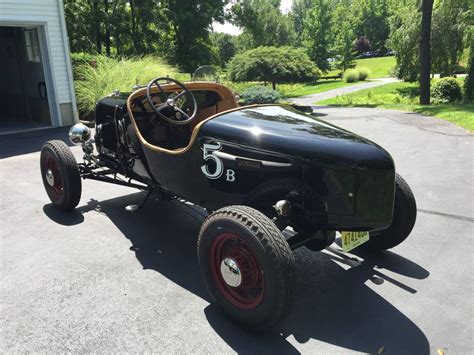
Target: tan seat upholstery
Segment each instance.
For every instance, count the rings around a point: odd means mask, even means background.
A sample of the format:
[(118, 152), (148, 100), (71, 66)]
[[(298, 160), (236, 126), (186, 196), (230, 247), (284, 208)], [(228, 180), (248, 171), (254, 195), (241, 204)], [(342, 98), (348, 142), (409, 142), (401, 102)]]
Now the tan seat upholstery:
[[(200, 109), (197, 114), (198, 116), (193, 124), (191, 136), (188, 145), (185, 147), (171, 150), (155, 145), (149, 143), (143, 136), (135, 120), (133, 110), (133, 100), (138, 97), (146, 95), (146, 88), (142, 88), (137, 90), (130, 95), (127, 101), (127, 109), (136, 134), (141, 143), (149, 149), (155, 151), (175, 155), (182, 154), (188, 151), (194, 143), (200, 130), (204, 123), (224, 112), (239, 109), (234, 95), (230, 89), (221, 84), (210, 82), (190, 82), (185, 84), (189, 90), (208, 90), (216, 92), (219, 96), (220, 99), (216, 106), (212, 106), (204, 109)], [(162, 85), (162, 87), (165, 91), (172, 91), (180, 89), (176, 84)], [(159, 92), (157, 87), (152, 88), (153, 92)]]

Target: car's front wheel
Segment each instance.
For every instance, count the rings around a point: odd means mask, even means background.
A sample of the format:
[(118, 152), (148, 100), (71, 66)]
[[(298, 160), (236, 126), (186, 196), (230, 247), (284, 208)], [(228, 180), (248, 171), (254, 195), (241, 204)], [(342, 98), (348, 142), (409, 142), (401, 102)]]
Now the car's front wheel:
[(68, 146), (63, 141), (57, 140), (53, 140), (45, 143), (42, 148), (40, 158), (40, 166), (43, 183), (46, 191), (52, 203), (56, 206), (63, 210), (71, 210), (75, 208), (79, 202), (81, 195), (81, 179), (76, 160)]
[(395, 199), (392, 223), (389, 228), (373, 234), (372, 233), (368, 242), (360, 246), (360, 248), (368, 251), (377, 252), (392, 248), (402, 243), (410, 234), (415, 224), (417, 213), (417, 207), (414, 195), (408, 184), (398, 173), (395, 180)]
[(215, 302), (222, 308), (225, 313), (233, 319), (249, 327), (260, 329), (274, 325), (286, 315), (291, 304), (294, 287), (294, 256), (289, 246), (280, 231), (270, 219), (255, 209), (244, 206), (229, 206), (216, 211), (207, 218), (201, 228), (198, 243), (198, 255), (200, 267), (206, 286)]

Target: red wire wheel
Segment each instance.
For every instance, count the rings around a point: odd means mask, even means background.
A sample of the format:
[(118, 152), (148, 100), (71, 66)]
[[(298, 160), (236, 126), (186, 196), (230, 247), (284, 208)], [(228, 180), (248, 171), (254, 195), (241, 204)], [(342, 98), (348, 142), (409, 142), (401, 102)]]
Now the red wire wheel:
[(261, 303), (264, 293), (264, 278), (263, 271), (256, 257), (247, 244), (241, 238), (234, 234), (230, 233), (222, 233), (213, 240), (211, 248), (210, 260), (212, 273), (216, 283), (221, 293), (225, 296), (227, 300), (240, 309), (248, 310), (256, 307)]
[(249, 328), (256, 330), (262, 330), (275, 324), (286, 315), (291, 305), (294, 288), (294, 256), (287, 242), (273, 221), (257, 210), (246, 206), (229, 206), (220, 209), (208, 216), (201, 227), (198, 242), (198, 256), (201, 273), (212, 299), (228, 317)]
[(57, 162), (53, 156), (49, 155), (44, 160), (44, 166), (42, 171), (44, 171), (46, 182), (45, 187), (47, 191), (54, 201), (59, 201), (62, 197), (64, 192), (64, 188), (59, 169)]
[(40, 168), (44, 187), (52, 203), (61, 209), (67, 211), (74, 209), (79, 202), (81, 195), (81, 179), (77, 163), (74, 156), (69, 148), (63, 141), (53, 140), (45, 143), (42, 148), (40, 158)]

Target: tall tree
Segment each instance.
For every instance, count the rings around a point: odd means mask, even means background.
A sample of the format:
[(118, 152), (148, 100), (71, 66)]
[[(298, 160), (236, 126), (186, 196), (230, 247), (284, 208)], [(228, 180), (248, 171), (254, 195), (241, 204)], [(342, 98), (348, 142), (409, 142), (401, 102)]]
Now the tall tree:
[(354, 36), (353, 31), (348, 21), (343, 21), (345, 22), (340, 23), (339, 28), (336, 35), (335, 46), (334, 48), (336, 53), (340, 56), (338, 67), (344, 72), (345, 70), (354, 66), (354, 57), (353, 44)]
[(232, 7), (231, 13), (232, 13), (231, 19), (234, 24), (242, 28), (247, 40), (251, 40), (249, 44), (251, 47), (266, 46), (275, 46), (292, 45), (295, 41), (295, 34), (290, 17), (280, 12), (280, 0), (242, 0), (235, 3)]
[(231, 35), (226, 33), (211, 33), (211, 37), (213, 44), (217, 49), (218, 54), (219, 58), (219, 63), (223, 68), (227, 63), (228, 61), (234, 57), (237, 51), (237, 47), (235, 38)]
[(387, 0), (354, 0), (351, 5), (354, 19), (353, 24), (353, 29), (357, 37), (365, 36), (369, 39), (373, 49), (382, 52), (386, 51), (386, 42), (389, 36), (390, 31), (389, 22), (389, 6)]
[(338, 66), (343, 72), (354, 65), (354, 54), (353, 45), (355, 37), (351, 16), (348, 15), (347, 8), (351, 6), (350, 2), (346, 0), (338, 2), (333, 11), (333, 23), (338, 25), (332, 27), (333, 39), (332, 50), (339, 58)]
[(432, 67), (434, 72), (443, 74), (449, 76), (453, 74), (464, 49), (464, 38), (469, 22), (474, 20), (470, 18), (472, 11), (469, 11), (469, 2), (472, 0), (443, 0), (434, 3), (432, 19), (431, 40), (431, 44)]
[(330, 54), (331, 22), (331, 6), (328, 0), (316, 0), (315, 5), (308, 13), (304, 20), (303, 27), (303, 43), (309, 56), (323, 72), (327, 72), (330, 68), (328, 61)]
[(431, 31), (431, 25), (433, 5), (433, 0), (422, 0), (422, 13), (421, 24), (420, 47), (420, 105), (430, 105), (430, 81), (431, 59), (431, 45), (430, 41)]
[(186, 1), (174, 0), (163, 1), (167, 10), (166, 15), (170, 22), (172, 30), (174, 34), (174, 49), (171, 58), (183, 70), (191, 74), (200, 66), (214, 63), (218, 54), (213, 50), (210, 39), (210, 29), (213, 21), (223, 22), (224, 18), (224, 7), (229, 0), (190, 0)]
[(395, 73), (398, 78), (412, 82), (417, 80), (419, 75), (419, 59), (420, 31), (421, 15), (419, 9), (413, 1), (410, 1), (405, 4), (400, 4), (390, 19), (390, 25), (391, 31), (388, 44), (396, 53), (396, 66)]
[(303, 38), (304, 20), (306, 15), (310, 9), (314, 6), (314, 0), (293, 0), (291, 11), (290, 15), (293, 20), (293, 24), (296, 36), (296, 43), (301, 45)]
[(467, 37), (469, 45), (468, 73), (464, 83), (464, 92), (465, 100), (469, 102), (474, 102), (474, 25), (472, 25), (472, 29)]

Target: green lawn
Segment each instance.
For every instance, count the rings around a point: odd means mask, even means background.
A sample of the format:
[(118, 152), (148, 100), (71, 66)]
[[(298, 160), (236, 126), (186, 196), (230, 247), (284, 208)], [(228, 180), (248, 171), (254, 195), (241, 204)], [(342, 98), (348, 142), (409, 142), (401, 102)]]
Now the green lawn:
[[(357, 67), (364, 67), (370, 70), (371, 74), (368, 78), (377, 78), (386, 77), (390, 76), (390, 71), (396, 64), (394, 55), (387, 57), (379, 57), (375, 58), (359, 59), (355, 60), (357, 70)], [(341, 70), (333, 70), (326, 74), (328, 76), (333, 76), (338, 74)]]
[(417, 83), (407, 83), (402, 82), (398, 83), (392, 83), (381, 86), (375, 88), (362, 90), (357, 92), (318, 102), (318, 104), (340, 106), (353, 106), (374, 107), (392, 109), (415, 112), (438, 117), (451, 122), (468, 129), (474, 132), (474, 104), (435, 104), (428, 106), (422, 106), (418, 104), (418, 100), (419, 88)]
[[(291, 84), (279, 84), (276, 89), (280, 92), (282, 98), (288, 98), (302, 96), (317, 93), (334, 89), (355, 84), (357, 83), (347, 83), (342, 80), (321, 80), (314, 84), (305, 84), (301, 83)], [(238, 83), (230, 82), (225, 84), (227, 85), (233, 90), (238, 93), (240, 93), (250, 86), (260, 85), (264, 85), (264, 83), (258, 82), (248, 82)], [(267, 87), (271, 88), (271, 84), (266, 84)]]
[[(312, 85), (300, 83), (292, 84), (281, 84), (277, 85), (277, 89), (283, 98), (289, 98), (307, 95), (317, 93), (355, 84), (357, 83), (347, 83), (342, 80), (324, 80), (320, 79), (317, 83)], [(388, 77), (392, 68), (396, 65), (394, 56), (389, 57), (381, 57), (355, 60), (356, 67), (364, 67), (370, 70), (370, 75), (368, 79), (374, 79), (384, 77)], [(250, 86), (261, 85), (265, 84), (261, 82), (242, 82), (238, 83), (234, 82), (223, 82), (227, 85), (235, 92), (240, 93)], [(338, 70), (333, 70), (322, 76), (336, 76), (340, 71)], [(266, 86), (271, 88), (270, 84)]]

